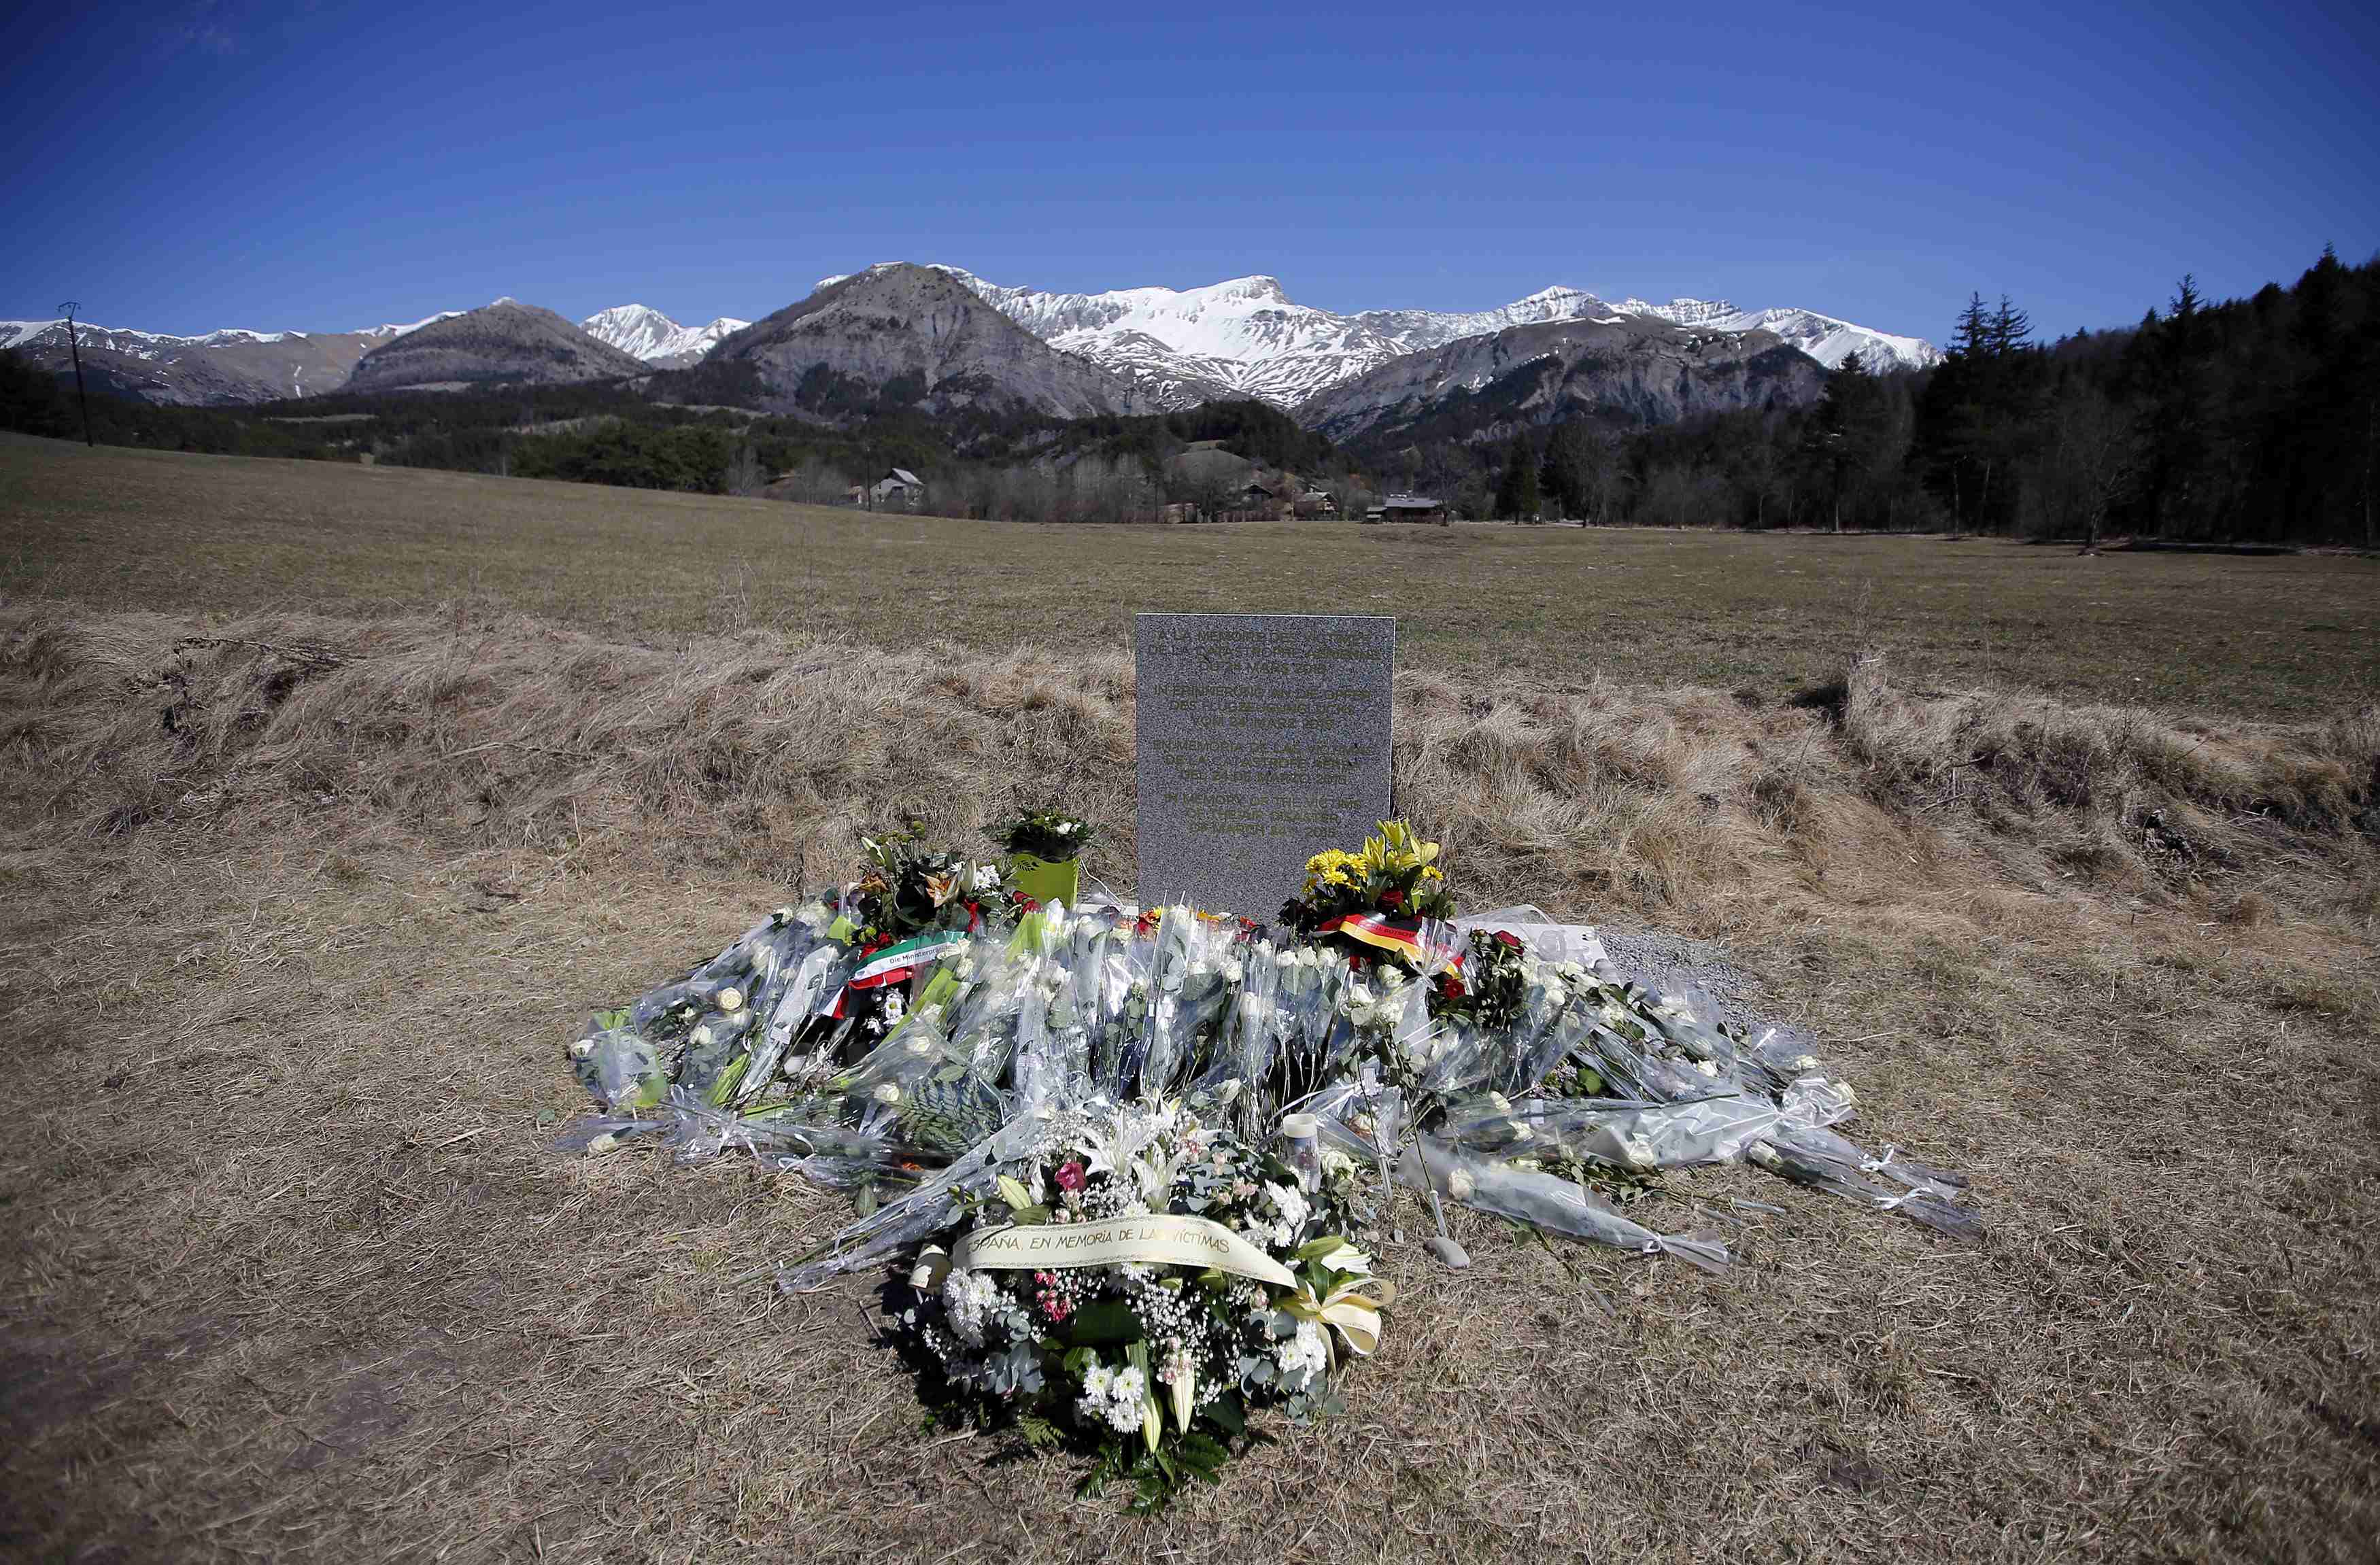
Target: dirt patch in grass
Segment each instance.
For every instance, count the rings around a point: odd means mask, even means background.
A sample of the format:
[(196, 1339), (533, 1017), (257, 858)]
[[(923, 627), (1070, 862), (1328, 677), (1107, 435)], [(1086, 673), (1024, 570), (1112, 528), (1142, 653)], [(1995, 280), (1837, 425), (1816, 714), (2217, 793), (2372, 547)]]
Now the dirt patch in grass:
[[(1768, 1012), (1810, 1030), (1862, 1092), (1861, 1134), (1973, 1176), (1991, 1237), (1965, 1247), (1738, 1170), (1680, 1180), (1663, 1220), (1728, 1231), (1740, 1263), (1719, 1277), (1568, 1245), (1557, 1253), (1463, 1213), (1467, 1274), (1387, 1252), (1404, 1300), (1345, 1417), (1267, 1450), (1154, 1524), (1069, 1498), (1072, 1470), (984, 1441), (921, 1438), (912, 1389), (874, 1338), (865, 1281), (789, 1301), (752, 1273), (831, 1227), (838, 1201), (747, 1161), (685, 1169), (641, 1151), (588, 1164), (549, 1157), (546, 1120), (583, 1107), (557, 1050), (577, 1019), (717, 949), (790, 885), (847, 874), (859, 829), (906, 813), (963, 842), (1006, 796), (1058, 779), (1103, 833), (1094, 871), (1129, 882), (1132, 681), (1123, 656), (878, 649), (746, 633), (652, 649), (514, 616), (195, 618), (0, 605), (0, 1007), (20, 1110), (0, 1161), (7, 1420), (0, 1534), (15, 1553), (105, 1558), (708, 1558), (758, 1550), (835, 1559), (1353, 1558), (2362, 1559), (2380, 1526), (2380, 1012), (2374, 712), (2280, 725), (1905, 687), (1886, 660), (1839, 669), (1840, 698), (1808, 710), (1683, 685), (1409, 672), (1398, 684), (1399, 807), (1442, 837), (1464, 895), (1719, 939)], [(1730, 1193), (1779, 1205), (1781, 1215), (1723, 1216)]]

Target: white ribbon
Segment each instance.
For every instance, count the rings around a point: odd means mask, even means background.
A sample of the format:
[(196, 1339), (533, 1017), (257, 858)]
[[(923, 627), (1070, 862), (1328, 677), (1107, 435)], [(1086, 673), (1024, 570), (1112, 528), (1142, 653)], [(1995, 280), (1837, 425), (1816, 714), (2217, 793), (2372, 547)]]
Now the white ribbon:
[(1239, 1234), (1208, 1219), (1172, 1213), (1077, 1223), (1005, 1226), (975, 1231), (963, 1238), (953, 1253), (953, 1266), (971, 1269), (1059, 1269), (1137, 1263), (1177, 1265), (1226, 1271), (1285, 1288), (1295, 1286), (1295, 1274)]

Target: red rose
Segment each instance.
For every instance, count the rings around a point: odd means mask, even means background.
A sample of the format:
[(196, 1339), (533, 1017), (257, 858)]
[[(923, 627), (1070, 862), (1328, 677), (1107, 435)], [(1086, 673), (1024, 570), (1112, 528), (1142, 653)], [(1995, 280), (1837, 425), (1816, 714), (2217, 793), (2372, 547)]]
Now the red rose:
[(1378, 900), (1380, 907), (1393, 910), (1402, 905), (1406, 894), (1401, 890), (1392, 889), (1382, 893)]
[(1499, 930), (1494, 932), (1496, 940), (1510, 949), (1517, 951), (1523, 949), (1524, 942), (1516, 936), (1508, 931)]
[(1061, 1190), (1071, 1193), (1080, 1191), (1087, 1181), (1082, 1163), (1077, 1161), (1070, 1161), (1058, 1168), (1053, 1179)]
[(1461, 998), (1465, 991), (1458, 976), (1450, 970), (1443, 975), (1440, 981), (1439, 991), (1442, 997), (1451, 1000)]

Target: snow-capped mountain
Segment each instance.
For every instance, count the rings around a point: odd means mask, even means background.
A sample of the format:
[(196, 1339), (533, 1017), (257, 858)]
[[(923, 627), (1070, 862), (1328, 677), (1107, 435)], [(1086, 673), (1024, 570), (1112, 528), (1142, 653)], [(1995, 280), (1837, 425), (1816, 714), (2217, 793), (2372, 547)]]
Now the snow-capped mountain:
[(680, 368), (699, 361), (720, 340), (751, 323), (747, 321), (722, 316), (701, 326), (683, 326), (660, 311), (640, 304), (629, 304), (599, 311), (579, 323), (583, 331), (642, 361), (662, 368)]
[(1414, 309), (1374, 309), (1345, 315), (1293, 302), (1275, 277), (1256, 275), (1190, 289), (1143, 287), (1092, 294), (1061, 293), (993, 284), (958, 267), (938, 266), (1053, 347), (1091, 359), (1151, 389), (1162, 406), (1178, 406), (1219, 396), (1257, 397), (1288, 408), (1395, 358), (1513, 327), (1565, 321), (1611, 321), (1635, 314), (1725, 334), (1768, 330), (1831, 368), (1856, 350), (1873, 369), (1894, 363), (1918, 367), (1938, 360), (1938, 351), (1921, 339), (1888, 334), (1803, 309), (1742, 310), (1729, 302), (1677, 299), (1661, 306), (1633, 299), (1615, 305), (1585, 291), (1557, 285), (1493, 310), (1447, 312)]
[(1662, 306), (1632, 298), (1614, 308), (1621, 313), (1651, 315), (1690, 327), (1706, 327), (1725, 332), (1768, 331), (1832, 369), (1856, 351), (1868, 370), (1879, 371), (1895, 368), (1923, 368), (1940, 361), (1943, 355), (1932, 343), (1921, 338), (1886, 334), (1806, 309), (1781, 307), (1749, 312), (1726, 302), (1676, 298)]

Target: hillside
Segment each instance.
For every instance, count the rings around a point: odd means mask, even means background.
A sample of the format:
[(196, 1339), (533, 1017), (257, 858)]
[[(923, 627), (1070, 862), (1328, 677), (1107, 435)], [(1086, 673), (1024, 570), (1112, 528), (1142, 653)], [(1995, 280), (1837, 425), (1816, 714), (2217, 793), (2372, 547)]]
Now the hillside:
[(1300, 421), (1336, 441), (1476, 440), (1584, 416), (1619, 429), (1671, 423), (1712, 413), (1813, 401), (1822, 392), (1828, 372), (1821, 364), (1767, 333), (1723, 333), (1688, 329), (1649, 317), (1626, 316), (1519, 326), (1393, 358), (1309, 400), (1295, 411)]
[(363, 356), (343, 389), (355, 392), (455, 389), (463, 386), (499, 383), (558, 384), (643, 375), (650, 367), (592, 336), (555, 312), (504, 298), (481, 309), (436, 321)]
[(948, 275), (931, 268), (896, 263), (828, 282), (808, 297), (724, 338), (673, 394), (689, 402), (720, 401), (835, 420), (905, 407), (929, 415), (1026, 413), (1072, 418), (1146, 410), (1139, 391), (1121, 377), (1048, 346)]

